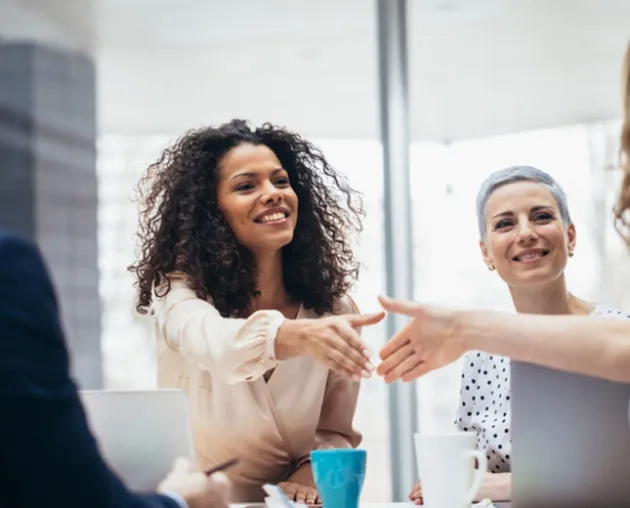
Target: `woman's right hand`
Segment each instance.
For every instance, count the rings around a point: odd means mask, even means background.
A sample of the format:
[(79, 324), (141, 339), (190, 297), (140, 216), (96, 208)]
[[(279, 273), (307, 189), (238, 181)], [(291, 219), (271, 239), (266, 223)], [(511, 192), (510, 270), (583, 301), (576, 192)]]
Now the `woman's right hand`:
[(276, 340), (276, 355), (279, 360), (303, 354), (309, 354), (331, 369), (347, 375), (357, 381), (363, 378), (369, 378), (375, 366), (369, 361), (372, 354), (367, 346), (361, 339), (359, 333), (360, 328), (379, 323), (385, 316), (384, 311), (372, 314), (351, 314), (331, 316), (315, 319), (286, 320), (280, 328)]
[(175, 461), (174, 466), (170, 473), (157, 487), (157, 491), (164, 494), (175, 493), (183, 498), (189, 508), (201, 508), (205, 507), (228, 508), (230, 495), (230, 483), (227, 477), (222, 473), (215, 473), (208, 477), (204, 472), (198, 471), (190, 459), (180, 458)]
[(410, 501), (417, 505), (422, 505), (423, 503), (422, 490), (420, 481), (417, 481), (412, 490), (409, 496)]

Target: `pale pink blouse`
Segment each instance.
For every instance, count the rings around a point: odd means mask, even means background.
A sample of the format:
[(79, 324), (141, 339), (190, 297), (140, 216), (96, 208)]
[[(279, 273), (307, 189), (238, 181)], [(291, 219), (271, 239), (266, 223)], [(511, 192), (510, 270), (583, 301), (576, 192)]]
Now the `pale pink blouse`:
[[(276, 483), (286, 479), (297, 463), (306, 458), (312, 449), (357, 447), (362, 437), (352, 426), (359, 390), (359, 384), (327, 368), (310, 356), (303, 356), (284, 361), (276, 360), (274, 343), (277, 331), (286, 318), (276, 310), (257, 311), (246, 319), (223, 318), (211, 303), (200, 299), (188, 286), (184, 277), (171, 276), (171, 290), (163, 297), (155, 299), (152, 306), (155, 332), (158, 339), (158, 387), (163, 388), (183, 388), (188, 394), (198, 466), (204, 470), (236, 456), (241, 459), (240, 464), (227, 472), (233, 484), (233, 502), (254, 502), (263, 500), (262, 485), (267, 482)], [(357, 313), (357, 308), (349, 297), (340, 302), (335, 313)], [(300, 308), (297, 318), (316, 318), (313, 312)], [(271, 368), (276, 368), (267, 383), (262, 376)]]

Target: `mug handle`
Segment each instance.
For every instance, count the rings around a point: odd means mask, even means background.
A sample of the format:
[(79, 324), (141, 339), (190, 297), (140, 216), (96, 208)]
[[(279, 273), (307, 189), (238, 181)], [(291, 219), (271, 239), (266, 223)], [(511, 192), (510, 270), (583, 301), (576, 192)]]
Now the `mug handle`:
[(487, 459), (484, 453), (478, 450), (468, 450), (465, 454), (466, 459), (471, 456), (477, 459), (477, 464), (478, 466), (475, 472), (475, 478), (469, 490), (465, 496), (464, 502), (467, 506), (473, 503), (474, 499), (480, 488), (484, 479), (487, 467)]

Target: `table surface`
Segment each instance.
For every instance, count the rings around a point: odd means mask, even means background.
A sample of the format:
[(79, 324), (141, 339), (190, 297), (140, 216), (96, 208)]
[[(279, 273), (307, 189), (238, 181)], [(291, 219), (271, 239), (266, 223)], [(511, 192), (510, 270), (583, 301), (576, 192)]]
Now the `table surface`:
[[(410, 503), (363, 503), (359, 506), (367, 508), (399, 508), (415, 506)], [(264, 504), (256, 504), (246, 503), (244, 504), (231, 504), (229, 508), (253, 508), (264, 507)]]
[[(409, 508), (416, 505), (407, 502), (403, 503), (371, 503), (363, 502), (359, 505), (363, 508)], [(243, 504), (231, 504), (229, 508), (253, 508), (264, 507), (264, 504), (247, 503)]]
[[(409, 508), (416, 505), (407, 502), (401, 503), (374, 503), (362, 502), (361, 505), (362, 508), (402, 508), (404, 507)], [(251, 508), (263, 507), (266, 505), (262, 504), (258, 504), (247, 503), (243, 504), (232, 504), (230, 508), (240, 508), (253, 507)], [(501, 503), (496, 501), (493, 505), (497, 508), (510, 508), (511, 503), (507, 502)]]
[[(360, 506), (367, 508), (401, 508), (405, 507), (408, 508), (415, 505), (408, 503), (368, 503), (362, 502)], [(264, 507), (264, 504), (248, 503), (243, 504), (231, 504), (229, 508), (253, 508)]]

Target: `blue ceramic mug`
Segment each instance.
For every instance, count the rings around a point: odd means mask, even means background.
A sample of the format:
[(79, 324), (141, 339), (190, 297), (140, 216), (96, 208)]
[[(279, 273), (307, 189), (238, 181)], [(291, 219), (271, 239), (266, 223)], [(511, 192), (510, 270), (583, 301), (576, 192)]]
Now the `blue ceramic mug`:
[(367, 454), (365, 450), (349, 449), (328, 449), (324, 450), (315, 450), (310, 453), (314, 480), (324, 508), (358, 508), (360, 496), (364, 482)]

